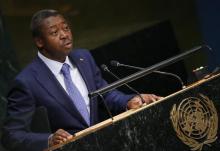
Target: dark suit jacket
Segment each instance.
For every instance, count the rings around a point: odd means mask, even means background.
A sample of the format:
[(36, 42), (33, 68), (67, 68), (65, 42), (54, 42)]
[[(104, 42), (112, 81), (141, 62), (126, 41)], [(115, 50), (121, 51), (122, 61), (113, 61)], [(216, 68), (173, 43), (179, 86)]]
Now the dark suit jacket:
[[(66, 130), (73, 134), (88, 127), (87, 123), (83, 119), (70, 99), (68, 95), (57, 80), (56, 78), (43, 61), (37, 57), (34, 61), (21, 72), (16, 78), (13, 86), (8, 95), (8, 100), (7, 119), (3, 128), (3, 135), (2, 139), (3, 145), (12, 150), (33, 151), (39, 151), (47, 147), (47, 140), (50, 133), (37, 133), (30, 130), (30, 125), (34, 111), (38, 107), (43, 106), (47, 108), (48, 117), (52, 132), (54, 132), (58, 129), (61, 128)], [(78, 49), (71, 52), (69, 56), (73, 64), (77, 66), (85, 82), (89, 92), (96, 90), (107, 85), (106, 81), (102, 77), (100, 71), (96, 65), (91, 54), (86, 50)], [(105, 101), (111, 110), (121, 110), (125, 109), (127, 102), (134, 95), (126, 95), (118, 91), (111, 91), (105, 95)], [(92, 125), (98, 122), (98, 103), (97, 99), (90, 100), (90, 111), (91, 123)]]

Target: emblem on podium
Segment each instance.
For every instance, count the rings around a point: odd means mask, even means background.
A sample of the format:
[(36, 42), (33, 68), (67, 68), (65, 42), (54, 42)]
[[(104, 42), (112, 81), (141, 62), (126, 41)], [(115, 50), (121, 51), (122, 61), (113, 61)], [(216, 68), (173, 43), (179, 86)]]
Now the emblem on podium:
[(218, 122), (218, 115), (215, 107), (213, 103), (208, 97), (201, 94), (200, 93), (198, 97), (190, 97), (183, 99), (179, 105), (174, 104), (172, 109), (170, 113), (170, 118), (172, 122), (173, 126), (174, 129), (178, 137), (182, 142), (190, 147), (192, 151), (201, 151), (203, 147), (203, 145), (207, 145), (211, 146), (211, 143), (215, 142), (217, 138)]

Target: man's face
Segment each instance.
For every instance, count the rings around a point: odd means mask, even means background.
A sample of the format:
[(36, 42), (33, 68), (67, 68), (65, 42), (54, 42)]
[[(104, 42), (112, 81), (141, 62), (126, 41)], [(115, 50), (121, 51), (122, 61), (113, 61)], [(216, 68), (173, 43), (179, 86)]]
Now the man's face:
[(45, 19), (43, 21), (41, 25), (40, 32), (41, 30), (41, 36), (37, 38), (35, 38), (35, 41), (37, 45), (41, 50), (42, 53), (47, 57), (51, 59), (63, 62), (66, 56), (68, 55), (72, 48), (72, 34), (68, 24), (64, 18), (62, 16), (58, 15), (59, 16), (52, 16)]

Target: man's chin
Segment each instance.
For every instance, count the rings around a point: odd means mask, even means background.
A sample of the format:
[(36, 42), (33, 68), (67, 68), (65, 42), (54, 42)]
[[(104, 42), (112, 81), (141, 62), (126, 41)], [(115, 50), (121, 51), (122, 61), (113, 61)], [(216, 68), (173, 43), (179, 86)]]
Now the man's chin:
[(69, 48), (64, 51), (66, 55), (67, 57), (72, 50), (72, 48), (73, 47)]

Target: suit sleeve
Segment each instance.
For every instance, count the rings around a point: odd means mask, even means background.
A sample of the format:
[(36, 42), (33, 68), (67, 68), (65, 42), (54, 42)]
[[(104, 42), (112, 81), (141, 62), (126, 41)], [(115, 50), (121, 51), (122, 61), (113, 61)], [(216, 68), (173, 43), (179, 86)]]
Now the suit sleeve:
[(47, 141), (50, 134), (44, 133), (35, 133), (31, 132), (30, 127), (30, 125), (32, 120), (32, 116), (35, 110), (36, 104), (34, 99), (29, 90), (25, 85), (24, 82), (19, 82), (21, 81), (16, 80), (11, 90), (8, 95), (8, 102), (6, 119), (3, 128), (2, 143), (8, 150), (25, 151), (41, 151), (47, 147)]
[[(105, 94), (104, 95), (105, 100), (109, 108), (113, 111), (118, 112), (125, 111), (126, 107), (127, 107), (127, 103), (131, 98), (135, 96), (134, 94), (128, 95), (121, 92), (117, 90), (113, 90), (109, 92), (108, 92)], [(88, 53), (88, 57), (90, 58), (90, 62), (91, 62), (94, 73), (94, 77), (95, 81), (96, 89), (99, 89), (108, 85), (108, 84), (103, 78), (101, 74), (101, 73), (100, 69), (99, 69), (90, 53)]]

